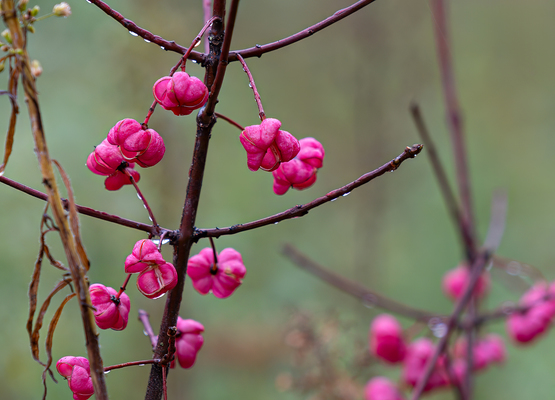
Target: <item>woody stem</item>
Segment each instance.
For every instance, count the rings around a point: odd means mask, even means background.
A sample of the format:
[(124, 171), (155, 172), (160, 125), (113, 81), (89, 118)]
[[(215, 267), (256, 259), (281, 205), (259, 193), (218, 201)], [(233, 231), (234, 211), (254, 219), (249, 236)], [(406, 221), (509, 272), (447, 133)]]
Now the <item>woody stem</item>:
[(261, 103), (261, 99), (259, 93), (257, 89), (252, 75), (245, 61), (242, 56), (238, 53), (237, 54), (237, 59), (239, 60), (243, 67), (243, 69), (246, 73), (249, 79), (249, 83), (254, 93), (255, 100), (257, 104), (259, 111), (259, 116), (262, 122), (266, 118), (264, 110)]

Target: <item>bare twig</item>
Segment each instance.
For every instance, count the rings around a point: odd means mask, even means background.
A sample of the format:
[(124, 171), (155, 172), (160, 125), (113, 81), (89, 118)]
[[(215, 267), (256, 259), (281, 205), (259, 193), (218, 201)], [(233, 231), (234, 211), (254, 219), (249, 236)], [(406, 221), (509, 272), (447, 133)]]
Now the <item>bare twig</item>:
[(307, 28), (295, 34), (275, 42), (263, 45), (256, 45), (255, 47), (234, 51), (230, 53), (229, 61), (236, 61), (237, 59), (236, 55), (240, 53), (243, 58), (256, 57), (260, 57), (262, 54), (277, 50), (311, 36), (316, 33), (352, 14), (375, 1), (376, 0), (360, 0), (352, 5), (336, 12), (331, 16), (322, 21)]
[[(165, 232), (171, 240), (175, 238), (174, 231), (167, 229), (127, 219), (101, 211), (100, 211), (87, 207), (76, 205), (77, 211), (82, 214), (98, 219), (124, 226), (146, 232), (154, 236), (159, 236)], [(42, 200), (47, 201), (49, 195), (29, 187), (6, 177), (0, 175), (0, 182), (25, 193)], [(63, 207), (67, 210), (70, 208), (67, 199), (62, 198)]]
[(195, 242), (204, 237), (217, 237), (234, 234), (268, 225), (274, 224), (281, 221), (306, 215), (310, 210), (340, 197), (384, 174), (389, 171), (393, 171), (397, 169), (403, 161), (414, 157), (419, 154), (423, 147), (421, 144), (416, 144), (407, 148), (399, 156), (375, 170), (363, 175), (356, 180), (340, 188), (334, 190), (304, 205), (298, 205), (282, 212), (265, 218), (247, 223), (224, 228), (206, 229), (198, 229), (195, 234)]

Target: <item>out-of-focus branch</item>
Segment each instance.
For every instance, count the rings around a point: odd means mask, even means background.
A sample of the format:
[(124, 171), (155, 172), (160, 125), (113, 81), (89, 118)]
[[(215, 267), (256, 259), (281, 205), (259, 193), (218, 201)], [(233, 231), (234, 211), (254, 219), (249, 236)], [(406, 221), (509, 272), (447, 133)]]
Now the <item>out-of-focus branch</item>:
[(364, 304), (369, 306), (381, 308), (390, 312), (423, 322), (427, 322), (432, 318), (447, 318), (436, 313), (418, 309), (405, 305), (369, 289), (357, 282), (348, 279), (332, 271), (327, 269), (310, 259), (291, 244), (285, 244), (282, 250), (283, 254), (288, 258), (297, 266), (317, 277), (334, 287), (358, 299)]
[(334, 190), (304, 205), (298, 205), (282, 212), (262, 219), (243, 224), (234, 225), (230, 227), (210, 229), (198, 229), (195, 234), (195, 242), (204, 237), (216, 237), (234, 234), (268, 225), (274, 224), (281, 221), (306, 215), (310, 210), (340, 197), (384, 174), (387, 172), (396, 170), (400, 166), (403, 161), (414, 157), (419, 154), (423, 147), (421, 144), (416, 144), (407, 148), (399, 156), (375, 170), (363, 175), (356, 180), (340, 188)]
[(257, 45), (251, 48), (234, 51), (230, 53), (229, 61), (237, 61), (236, 53), (240, 53), (243, 58), (256, 57), (260, 57), (262, 54), (277, 50), (311, 36), (314, 34), (352, 14), (377, 0), (360, 0), (352, 5), (336, 12), (331, 16), (322, 21), (307, 28), (295, 34), (280, 40), (264, 45)]

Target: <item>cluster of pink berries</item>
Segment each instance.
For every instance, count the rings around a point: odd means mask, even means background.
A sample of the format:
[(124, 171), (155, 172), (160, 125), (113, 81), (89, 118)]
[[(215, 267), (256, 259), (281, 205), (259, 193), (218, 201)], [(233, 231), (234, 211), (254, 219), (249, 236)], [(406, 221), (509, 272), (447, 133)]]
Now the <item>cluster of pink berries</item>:
[[(370, 329), (369, 340), (371, 354), (380, 359), (390, 364), (403, 364), (402, 383), (411, 387), (415, 387), (425, 371), (426, 364), (435, 351), (435, 345), (431, 339), (423, 337), (415, 340), (408, 344), (403, 336), (401, 325), (392, 315), (382, 314), (374, 319)], [(463, 382), (467, 368), (465, 359), (467, 346), (465, 339), (461, 337), (450, 351), (451, 373), (448, 373), (447, 357), (441, 355), (423, 391), (428, 391)], [(473, 345), (473, 371), (482, 370), (491, 364), (502, 363), (505, 359), (505, 349), (503, 339), (496, 335), (491, 334), (477, 340)], [(366, 400), (398, 400), (403, 399), (401, 392), (394, 384), (384, 377), (376, 377), (368, 382), (365, 389)]]
[(165, 146), (162, 138), (157, 132), (151, 129), (144, 129), (139, 122), (128, 118), (118, 122), (110, 131), (107, 138), (101, 142), (89, 156), (87, 160), (87, 166), (93, 173), (104, 176), (108, 176), (105, 181), (106, 190), (119, 190), (123, 185), (131, 183), (129, 177), (124, 171), (128, 172), (136, 182), (140, 179), (139, 173), (133, 169), (135, 163), (144, 168), (154, 166), (162, 159), (165, 152)]
[(529, 289), (522, 297), (519, 304), (524, 310), (521, 312), (516, 312), (510, 315), (507, 319), (507, 331), (509, 336), (517, 342), (522, 343), (527, 343), (544, 333), (550, 328), (555, 316), (555, 282), (549, 284), (546, 282), (539, 282)]
[(322, 145), (315, 138), (305, 138), (299, 141), (288, 132), (280, 130), (281, 122), (273, 118), (265, 118), (261, 124), (245, 127), (240, 136), (240, 140), (247, 153), (247, 165), (250, 170), (255, 171), (259, 169), (273, 173), (274, 181), (273, 191), (279, 195), (285, 194), (290, 187), (300, 190), (310, 187), (316, 180), (316, 171), (322, 167), (325, 153)]

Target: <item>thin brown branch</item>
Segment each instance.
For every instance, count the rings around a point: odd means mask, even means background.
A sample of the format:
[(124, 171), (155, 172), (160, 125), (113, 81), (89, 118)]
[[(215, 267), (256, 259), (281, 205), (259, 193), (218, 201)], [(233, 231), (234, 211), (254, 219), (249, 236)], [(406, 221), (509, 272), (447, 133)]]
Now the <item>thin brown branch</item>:
[(218, 118), (220, 118), (224, 120), (230, 124), (236, 127), (240, 130), (244, 130), (244, 127), (240, 125), (240, 124), (228, 117), (222, 114), (216, 112), (216, 113), (213, 114)]
[[(159, 236), (165, 232), (171, 240), (175, 237), (174, 232), (168, 229), (139, 222), (127, 219), (101, 211), (96, 210), (85, 206), (76, 205), (77, 211), (81, 214), (109, 222), (146, 232), (154, 236)], [(45, 193), (38, 191), (4, 176), (0, 176), (0, 182), (20, 191), (42, 200), (47, 201), (48, 197)], [(67, 199), (61, 198), (64, 209), (69, 210), (69, 204)]]
[(354, 181), (340, 188), (334, 190), (321, 197), (303, 205), (298, 205), (282, 212), (262, 219), (243, 224), (234, 225), (230, 227), (209, 229), (198, 229), (195, 234), (195, 241), (205, 237), (218, 237), (226, 235), (230, 235), (249, 230), (277, 223), (281, 221), (306, 215), (311, 209), (315, 208), (349, 193), (353, 190), (390, 171), (394, 171), (400, 166), (403, 161), (414, 157), (419, 154), (423, 147), (421, 144), (416, 144), (407, 148), (397, 157), (375, 170), (363, 175)]
[(243, 58), (240, 54), (237, 54), (237, 57), (242, 66), (244, 71), (247, 75), (249, 80), (249, 85), (253, 91), (255, 99), (259, 112), (259, 117), (262, 121), (266, 118), (264, 110), (261, 102), (261, 98), (256, 86), (254, 79), (252, 75), (248, 66)]
[(336, 12), (331, 16), (295, 34), (280, 40), (264, 45), (257, 45), (254, 47), (234, 51), (230, 53), (229, 61), (236, 61), (237, 59), (236, 54), (240, 53), (243, 58), (255, 57), (259, 57), (263, 54), (274, 51), (297, 42), (313, 35), (314, 34), (356, 12), (366, 6), (377, 0), (360, 0), (352, 5)]
[[(126, 18), (120, 13), (113, 9), (105, 2), (98, 0), (87, 0), (91, 3), (95, 5), (108, 15), (114, 19), (131, 33), (159, 46), (164, 50), (176, 52), (184, 55), (187, 51), (187, 48), (175, 43), (175, 41), (169, 41), (157, 35), (155, 35), (145, 29), (140, 27), (131, 20)], [(196, 51), (192, 51), (188, 58), (196, 61), (202, 65), (205, 55)]]
[(86, 266), (82, 265), (73, 234), (67, 220), (56, 181), (46, 141), (35, 83), (35, 79), (31, 73), (29, 57), (27, 53), (24, 33), (22, 31), (13, 0), (3, 0), (1, 3), (2, 17), (11, 34), (13, 46), (20, 51), (16, 58), (17, 66), (20, 70), (23, 89), (28, 108), (35, 148), (42, 176), (42, 181), (46, 188), (51, 209), (67, 259), (76, 293), (78, 297), (90, 366), (91, 376), (97, 400), (104, 400), (108, 398), (98, 340), (87, 283), (85, 278)]
[(338, 274), (327, 269), (310, 259), (291, 244), (285, 244), (282, 250), (283, 254), (288, 258), (297, 266), (317, 277), (334, 287), (360, 300), (364, 305), (381, 308), (390, 312), (416, 320), (426, 322), (433, 318), (445, 318), (439, 314), (418, 309), (405, 305), (369, 289), (357, 282), (348, 279)]

